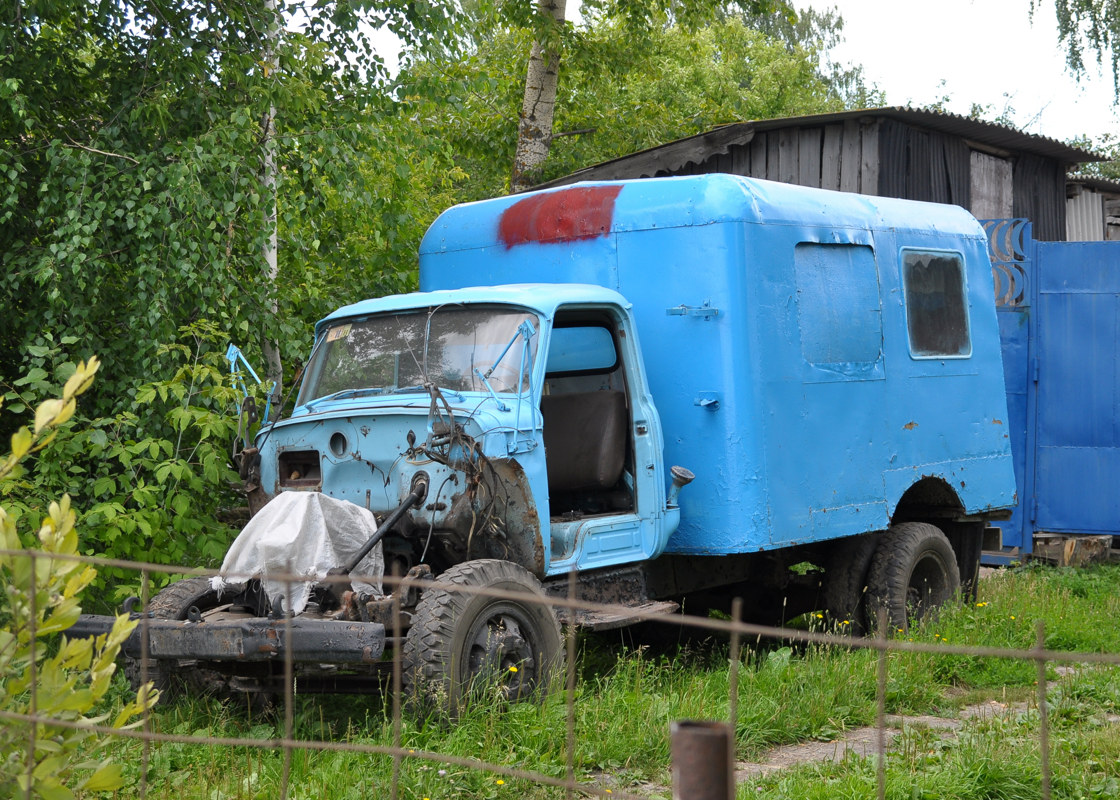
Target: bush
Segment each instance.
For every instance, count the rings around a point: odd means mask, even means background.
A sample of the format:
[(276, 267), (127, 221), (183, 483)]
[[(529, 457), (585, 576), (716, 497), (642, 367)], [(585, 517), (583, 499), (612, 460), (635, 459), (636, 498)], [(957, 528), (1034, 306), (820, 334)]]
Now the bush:
[[(64, 494), (59, 501), (51, 502), (38, 530), (36, 551), (24, 551), (15, 518), (0, 504), (0, 577), (5, 589), (0, 605), (0, 711), (7, 723), (0, 727), (0, 797), (24, 796), (62, 799), (74, 797), (74, 790), (89, 792), (114, 790), (122, 785), (121, 768), (109, 759), (94, 756), (102, 738), (86, 726), (103, 723), (108, 717), (95, 711), (109, 688), (119, 649), (137, 623), (119, 615), (110, 633), (91, 639), (63, 639), (56, 645), (52, 639), (69, 628), (80, 616), (79, 595), (97, 576), (94, 569), (77, 561), (78, 539), (69, 496)], [(45, 401), (36, 409), (33, 429), (21, 426), (12, 437), (12, 452), (0, 465), (0, 490), (23, 474), (22, 461), (50, 444), (74, 414), (77, 397), (89, 387), (99, 366), (96, 358), (77, 364), (60, 397)], [(149, 683), (112, 718), (111, 727), (122, 728), (157, 699)], [(66, 727), (29, 718), (34, 717), (70, 723)]]
[[(129, 561), (195, 566), (218, 566), (236, 531), (221, 520), (227, 510), (244, 502), (233, 489), (239, 478), (231, 465), (231, 445), (238, 432), (237, 402), (241, 394), (234, 388), (224, 356), (225, 338), (213, 325), (198, 323), (181, 331), (181, 341), (161, 348), (162, 361), (178, 364), (170, 377), (137, 386), (133, 408), (103, 419), (63, 421), (36, 467), (13, 484), (8, 513), (25, 520), (24, 528), (33, 530), (41, 521), (52, 497), (68, 492), (85, 511), (78, 521), (83, 532), (82, 553)], [(99, 612), (116, 608), (125, 597), (141, 594), (137, 572), (104, 566), (94, 582)], [(65, 379), (74, 366), (57, 348), (40, 353), (45, 360), (28, 382), (18, 381), (7, 394), (13, 406), (30, 407), (26, 394), (48, 387), (51, 376)]]

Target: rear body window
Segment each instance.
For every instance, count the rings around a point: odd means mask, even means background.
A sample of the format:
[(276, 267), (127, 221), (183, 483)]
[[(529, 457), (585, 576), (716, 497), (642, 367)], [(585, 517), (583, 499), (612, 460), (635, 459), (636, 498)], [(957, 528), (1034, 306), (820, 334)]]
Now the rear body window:
[(971, 356), (971, 344), (964, 267), (960, 253), (935, 251), (904, 250), (902, 254), (903, 281), (910, 354), (915, 358), (967, 358)]

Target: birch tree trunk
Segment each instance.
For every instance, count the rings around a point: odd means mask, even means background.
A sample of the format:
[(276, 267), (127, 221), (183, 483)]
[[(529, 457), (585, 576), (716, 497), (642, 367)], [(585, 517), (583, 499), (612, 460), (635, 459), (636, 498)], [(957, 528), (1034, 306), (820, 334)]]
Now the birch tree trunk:
[[(276, 194), (277, 174), (275, 159), (275, 138), (274, 134), (275, 108), (271, 106), (262, 120), (263, 157), (262, 182), (265, 196), (270, 198), (269, 218), (264, 221), (270, 230), (262, 252), (268, 282), (273, 292), (271, 310), (274, 316), (278, 310), (275, 295), (275, 286), (278, 275), (277, 206)], [(262, 343), (262, 350), (265, 356), (267, 377), (272, 381), (272, 400), (279, 416), (282, 394), (283, 370), (279, 345), (265, 337)], [(270, 13), (270, 18), (265, 57), (266, 74), (271, 78), (279, 65), (275, 50), (279, 32), (279, 21), (275, 0), (265, 0), (265, 7)]]
[[(534, 42), (529, 59), (522, 110), (520, 116), (517, 143), (511, 179), (511, 192), (515, 193), (526, 190), (536, 182), (543, 163), (547, 157), (552, 138), (553, 120), (556, 100), (560, 57), (559, 38), (557, 34)], [(558, 34), (565, 17), (566, 0), (538, 0), (537, 13), (549, 20), (548, 32)]]

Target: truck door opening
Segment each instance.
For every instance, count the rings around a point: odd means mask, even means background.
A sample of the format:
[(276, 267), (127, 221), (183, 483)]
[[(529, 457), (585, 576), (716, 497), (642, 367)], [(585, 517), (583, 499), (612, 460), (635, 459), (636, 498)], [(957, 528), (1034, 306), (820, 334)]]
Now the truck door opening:
[(583, 311), (559, 315), (553, 330), (541, 402), (551, 518), (555, 521), (569, 521), (593, 515), (633, 512), (635, 505), (632, 417), (625, 370), (617, 343), (618, 330), (608, 314)]

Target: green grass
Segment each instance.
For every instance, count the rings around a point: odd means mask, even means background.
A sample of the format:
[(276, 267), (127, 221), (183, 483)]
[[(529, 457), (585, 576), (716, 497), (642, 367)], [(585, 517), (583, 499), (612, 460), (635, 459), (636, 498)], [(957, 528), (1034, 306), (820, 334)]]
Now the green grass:
[[(1025, 711), (994, 719), (966, 721), (955, 738), (943, 739), (935, 731), (907, 728), (886, 761), (888, 798), (1024, 798), (1040, 796), (1036, 664), (950, 655), (893, 652), (888, 659), (887, 712), (954, 716), (962, 705), (990, 700), (1025, 702)], [(728, 648), (718, 638), (684, 647), (652, 648), (621, 643), (619, 635), (581, 638), (578, 665), (575, 765), (578, 779), (622, 790), (648, 783), (669, 786), (669, 722), (685, 718), (726, 719), (729, 712)], [(738, 756), (757, 760), (771, 746), (815, 739), (828, 740), (876, 720), (876, 653), (845, 647), (769, 645), (746, 649), (739, 671)], [(1120, 654), (1120, 567), (1073, 570), (1034, 568), (1002, 571), (982, 581), (978, 602), (954, 606), (908, 635), (917, 641), (1022, 648), (1034, 646), (1036, 619), (1045, 621), (1047, 648)], [(1086, 665), (1060, 671), (1050, 664), (1050, 714), (1054, 797), (1109, 797), (1120, 793), (1120, 668)], [(483, 703), (468, 710), (455, 726), (420, 725), (404, 720), (403, 746), (564, 777), (566, 760), (566, 706), (561, 684), (543, 702), (518, 704), (506, 709)], [(148, 796), (208, 800), (278, 796), (284, 759), (278, 750), (153, 743), (148, 774)], [(299, 751), (291, 755), (290, 798), (387, 798), (394, 765), (388, 756), (351, 753)], [(392, 707), (380, 698), (298, 697), (294, 708), (295, 738), (383, 746), (392, 745)], [(400, 798), (563, 798), (564, 791), (460, 766), (407, 757), (401, 761)], [(850, 758), (840, 763), (793, 767), (740, 786), (739, 797), (874, 798), (877, 777), (875, 760)], [(275, 738), (283, 734), (282, 720), (252, 720), (212, 700), (189, 699), (159, 710), (152, 717), (156, 731), (203, 737)], [(118, 794), (126, 799), (138, 795), (140, 744), (119, 739), (108, 745), (125, 767), (131, 788)]]

